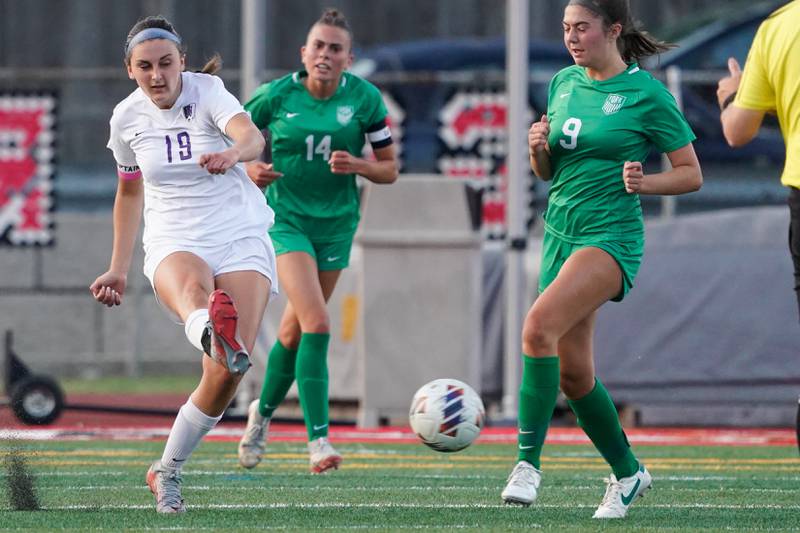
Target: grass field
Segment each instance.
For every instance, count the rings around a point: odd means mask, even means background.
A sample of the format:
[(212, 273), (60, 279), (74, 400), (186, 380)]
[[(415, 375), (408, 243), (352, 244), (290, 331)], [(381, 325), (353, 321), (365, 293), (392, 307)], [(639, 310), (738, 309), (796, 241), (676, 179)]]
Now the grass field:
[(138, 377), (116, 376), (112, 377), (106, 376), (95, 379), (71, 378), (60, 380), (60, 384), (67, 396), (74, 394), (149, 394), (147, 395), (170, 393), (170, 394), (183, 393), (188, 394), (192, 392), (199, 382), (199, 374), (178, 376), (171, 375), (159, 376), (144, 376)]
[(152, 441), (55, 441), (10, 443), (0, 443), (5, 455), (17, 445), (35, 479), (35, 491), (42, 509), (38, 511), (13, 511), (8, 493), (0, 495), (0, 530), (66, 530), (81, 531), (166, 530), (171, 531), (342, 530), (393, 531), (415, 529), (434, 531), (505, 531), (539, 529), (567, 531), (800, 531), (800, 464), (795, 447), (636, 447), (654, 477), (654, 488), (633, 507), (624, 521), (599, 522), (590, 518), (604, 491), (603, 477), (609, 472), (592, 448), (578, 445), (546, 447), (542, 492), (535, 508), (502, 506), (499, 496), (514, 459), (514, 446), (480, 443), (456, 455), (442, 455), (416, 444), (340, 444), (346, 462), (340, 471), (324, 476), (309, 475), (304, 444), (287, 442), (272, 443), (265, 461), (254, 471), (245, 471), (237, 465), (234, 442), (204, 442), (184, 471), (184, 494), (189, 512), (180, 516), (157, 516), (153, 500), (142, 479), (149, 462), (160, 455), (164, 443)]

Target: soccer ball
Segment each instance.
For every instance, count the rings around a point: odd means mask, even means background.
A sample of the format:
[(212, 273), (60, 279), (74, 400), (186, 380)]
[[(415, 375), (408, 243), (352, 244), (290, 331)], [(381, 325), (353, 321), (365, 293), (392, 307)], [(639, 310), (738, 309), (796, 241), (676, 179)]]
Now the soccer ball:
[(458, 380), (446, 378), (432, 381), (421, 387), (415, 394), (412, 401), (409, 418), (411, 428), (424, 444), (437, 451), (444, 452), (456, 452), (468, 447), (478, 436), (484, 423), (485, 411), (480, 397), (470, 386)]

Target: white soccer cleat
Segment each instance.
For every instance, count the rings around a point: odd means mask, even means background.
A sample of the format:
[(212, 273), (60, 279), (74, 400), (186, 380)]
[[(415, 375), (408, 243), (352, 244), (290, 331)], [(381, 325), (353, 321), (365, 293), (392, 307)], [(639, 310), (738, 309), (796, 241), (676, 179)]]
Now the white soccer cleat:
[(248, 409), (248, 414), (247, 425), (238, 447), (238, 456), (240, 465), (245, 468), (252, 469), (260, 463), (265, 450), (270, 420), (261, 415), (258, 408), (259, 400), (257, 399), (251, 402)]
[(646, 469), (641, 463), (639, 469), (633, 476), (628, 477), (617, 480), (613, 473), (606, 481), (608, 483), (605, 495), (600, 505), (594, 513), (593, 518), (624, 518), (629, 507), (651, 487), (652, 483), (652, 477)]
[(308, 443), (308, 448), (310, 455), (310, 466), (312, 473), (319, 474), (324, 473), (332, 469), (336, 471), (343, 460), (342, 456), (335, 450), (326, 437), (321, 437)]
[(183, 499), (181, 495), (181, 487), (182, 479), (177, 469), (163, 467), (160, 461), (155, 461), (148, 470), (146, 476), (146, 482), (156, 499), (156, 510), (160, 513), (182, 513), (186, 511)]
[(526, 461), (519, 461), (512, 471), (508, 478), (506, 486), (500, 495), (506, 504), (514, 504), (528, 506), (532, 504), (536, 499), (541, 480), (541, 471)]

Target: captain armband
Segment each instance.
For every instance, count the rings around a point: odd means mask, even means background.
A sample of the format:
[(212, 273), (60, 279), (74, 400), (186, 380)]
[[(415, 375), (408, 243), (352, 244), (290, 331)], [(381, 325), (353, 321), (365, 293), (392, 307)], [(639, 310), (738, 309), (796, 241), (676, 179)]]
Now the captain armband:
[(131, 166), (125, 165), (118, 165), (117, 168), (118, 177), (122, 180), (133, 180), (142, 178), (142, 173), (139, 167), (135, 165)]
[(382, 120), (369, 127), (366, 133), (369, 141), (373, 149), (378, 149), (386, 147), (392, 144), (393, 142), (391, 135), (391, 131), (384, 118)]

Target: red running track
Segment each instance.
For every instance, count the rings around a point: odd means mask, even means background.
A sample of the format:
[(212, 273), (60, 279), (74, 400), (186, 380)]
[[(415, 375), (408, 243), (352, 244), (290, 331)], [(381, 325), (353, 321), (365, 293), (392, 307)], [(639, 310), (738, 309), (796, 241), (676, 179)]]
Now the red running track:
[[(112, 440), (165, 440), (174, 419), (174, 416), (133, 415), (66, 410), (55, 424), (48, 426), (27, 426), (20, 423), (6, 407), (0, 410), (0, 439), (65, 440), (107, 439)], [(626, 432), (631, 443), (642, 445), (725, 446), (797, 446), (797, 440), (794, 428), (628, 428)], [(354, 426), (331, 426), (330, 437), (337, 442), (390, 443), (412, 443), (418, 440), (408, 427), (358, 428)], [(69, 396), (69, 404), (96, 404), (177, 410), (186, 400), (186, 394), (145, 396), (111, 395)], [(547, 442), (555, 444), (589, 444), (588, 439), (580, 428), (553, 427), (548, 431)], [(272, 424), (270, 431), (270, 441), (304, 442), (306, 438), (305, 428), (298, 424)], [(479, 442), (511, 444), (516, 443), (516, 429), (512, 427), (487, 427), (480, 433)], [(245, 424), (241, 422), (223, 422), (207, 438), (211, 440), (236, 441), (241, 437)]]

